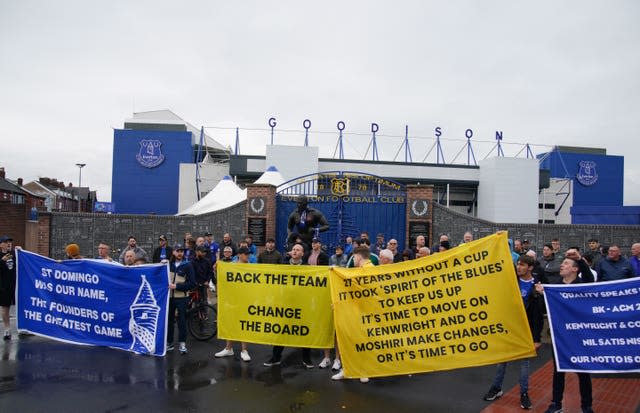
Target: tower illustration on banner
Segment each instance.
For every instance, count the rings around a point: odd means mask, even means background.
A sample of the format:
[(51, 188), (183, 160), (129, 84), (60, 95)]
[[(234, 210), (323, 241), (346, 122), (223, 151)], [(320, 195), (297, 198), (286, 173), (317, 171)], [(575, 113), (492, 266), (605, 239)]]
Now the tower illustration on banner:
[(155, 340), (160, 309), (157, 303), (150, 285), (146, 279), (145, 275), (141, 275), (142, 281), (136, 297), (130, 308), (131, 316), (129, 323), (129, 330), (133, 337), (133, 341), (130, 350), (140, 353), (153, 353), (155, 350)]

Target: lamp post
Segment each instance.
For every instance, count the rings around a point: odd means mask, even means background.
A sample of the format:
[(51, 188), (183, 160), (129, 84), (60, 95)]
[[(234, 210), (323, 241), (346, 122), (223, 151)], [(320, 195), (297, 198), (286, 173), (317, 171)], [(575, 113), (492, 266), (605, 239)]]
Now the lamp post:
[(80, 191), (82, 176), (82, 168), (87, 165), (84, 163), (76, 163), (76, 165), (79, 169), (79, 181), (77, 193), (78, 201), (78, 212), (82, 211), (81, 210), (81, 206)]

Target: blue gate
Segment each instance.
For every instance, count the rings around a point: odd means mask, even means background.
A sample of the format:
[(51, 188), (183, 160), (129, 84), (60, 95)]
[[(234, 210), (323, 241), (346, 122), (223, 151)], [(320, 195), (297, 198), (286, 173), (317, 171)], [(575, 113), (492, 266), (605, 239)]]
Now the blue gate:
[(296, 209), (296, 201), (299, 196), (306, 195), (309, 200), (309, 206), (322, 212), (330, 224), (329, 230), (320, 233), (321, 242), (328, 247), (328, 251), (333, 253), (336, 245), (344, 245), (345, 239), (349, 236), (356, 238), (365, 230), (374, 244), (378, 233), (383, 233), (386, 241), (394, 237), (400, 246), (405, 245), (406, 211), (406, 190), (404, 185), (378, 176), (348, 171), (332, 171), (306, 175), (281, 184), (277, 190), (276, 241), (279, 249), (284, 249), (287, 239), (287, 224), (290, 213)]

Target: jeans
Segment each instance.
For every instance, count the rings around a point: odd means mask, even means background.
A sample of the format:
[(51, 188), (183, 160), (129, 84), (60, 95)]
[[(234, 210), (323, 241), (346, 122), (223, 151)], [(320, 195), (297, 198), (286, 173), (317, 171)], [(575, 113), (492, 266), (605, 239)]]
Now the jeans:
[(178, 342), (186, 342), (187, 331), (186, 324), (186, 315), (188, 300), (188, 296), (183, 298), (170, 298), (169, 302), (168, 317), (167, 343), (173, 343), (174, 339), (175, 313), (177, 309), (178, 315), (177, 319), (178, 325)]
[[(519, 380), (520, 388), (520, 392), (523, 393), (528, 392), (528, 384), (530, 365), (530, 359), (521, 359), (520, 362), (520, 376)], [(498, 363), (496, 373), (493, 383), (494, 388), (502, 389), (502, 386), (505, 374), (507, 363)]]

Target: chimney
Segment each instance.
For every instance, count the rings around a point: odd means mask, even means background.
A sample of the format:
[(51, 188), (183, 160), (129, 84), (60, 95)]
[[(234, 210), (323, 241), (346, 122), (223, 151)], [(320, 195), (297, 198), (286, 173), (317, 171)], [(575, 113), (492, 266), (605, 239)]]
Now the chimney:
[(22, 187), (23, 185), (23, 178), (18, 178), (17, 181), (18, 186)]
[(5, 177), (5, 169), (4, 167), (0, 167), (0, 178), (4, 179)]

